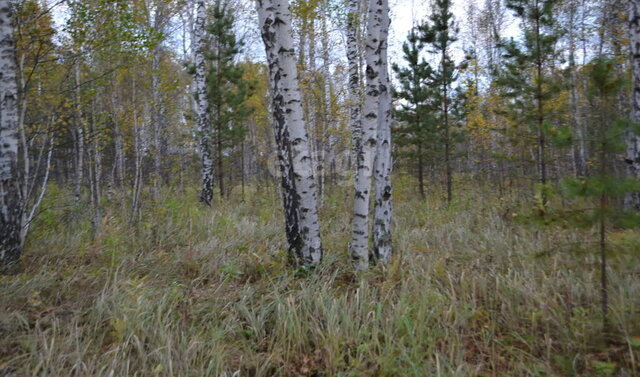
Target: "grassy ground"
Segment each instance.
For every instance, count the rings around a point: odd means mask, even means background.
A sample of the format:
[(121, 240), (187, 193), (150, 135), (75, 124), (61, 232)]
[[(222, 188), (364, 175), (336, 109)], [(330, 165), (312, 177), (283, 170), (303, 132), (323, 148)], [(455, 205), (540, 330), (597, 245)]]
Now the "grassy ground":
[(248, 201), (217, 202), (211, 210), (195, 203), (196, 191), (167, 193), (163, 202), (143, 209), (144, 217), (136, 226), (129, 226), (118, 199), (107, 200), (102, 232), (92, 240), (88, 210), (73, 207), (69, 193), (53, 189), (29, 239), (20, 272), (0, 278), (0, 375), (17, 376), (600, 376), (640, 376), (640, 233), (622, 230), (611, 234), (610, 298), (613, 341), (605, 343), (600, 335), (599, 294), (595, 237), (591, 232), (528, 225), (514, 220), (519, 209), (507, 200), (483, 197), (473, 191), (460, 192), (461, 198), (450, 208), (445, 208), (439, 196), (420, 202), (408, 188), (414, 184), (400, 180), (395, 196), (395, 256), (392, 265), (356, 277), (347, 259), (351, 198), (346, 190), (337, 190), (325, 200), (322, 215), (326, 259), (315, 273), (287, 268), (280, 202), (276, 194), (250, 192)]

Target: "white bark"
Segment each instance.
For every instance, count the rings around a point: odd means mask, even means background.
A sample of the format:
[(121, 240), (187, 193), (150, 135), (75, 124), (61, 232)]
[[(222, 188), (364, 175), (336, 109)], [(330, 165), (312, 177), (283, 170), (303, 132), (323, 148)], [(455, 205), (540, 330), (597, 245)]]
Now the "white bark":
[[(635, 122), (640, 122), (640, 0), (630, 0), (630, 13), (629, 22), (630, 42), (633, 73), (632, 117)], [(626, 141), (627, 147), (627, 152), (626, 161), (628, 165), (628, 175), (632, 178), (640, 179), (640, 136), (629, 130)], [(640, 193), (634, 193), (626, 195), (625, 202), (627, 208), (634, 208), (640, 211)]]
[(210, 145), (211, 132), (208, 111), (209, 106), (207, 94), (206, 71), (205, 61), (206, 37), (206, 9), (204, 0), (198, 0), (197, 5), (197, 11), (195, 25), (195, 76), (194, 80), (196, 93), (197, 123), (199, 138), (200, 149), (202, 156), (202, 187), (200, 200), (210, 206), (213, 195), (213, 161), (211, 156)]
[(358, 12), (359, 8), (359, 0), (348, 0), (347, 29), (347, 52), (349, 80), (350, 127), (352, 135), (352, 151), (354, 156), (358, 155), (361, 147), (362, 135), (360, 116), (362, 105), (361, 101), (362, 97), (360, 78), (360, 64), (358, 35), (360, 17)]
[(18, 92), (16, 77), (16, 53), (13, 34), (13, 16), (10, 0), (0, 0), (0, 265), (5, 266), (15, 263), (19, 258), (22, 250), (20, 240), (22, 224), (21, 223), (23, 206), (20, 191), (18, 165)]
[(365, 54), (366, 66), (366, 85), (362, 124), (362, 145), (357, 157), (357, 167), (355, 183), (354, 218), (353, 218), (352, 241), (350, 247), (350, 252), (356, 268), (359, 271), (367, 269), (369, 264), (369, 248), (368, 244), (369, 232), (369, 212), (371, 185), (374, 157), (377, 140), (378, 116), (380, 96), (380, 77), (381, 61), (379, 52), (382, 21), (382, 6), (380, 0), (371, 0), (369, 7)]
[(102, 159), (99, 140), (99, 133), (96, 126), (95, 115), (97, 110), (96, 107), (96, 99), (94, 95), (92, 99), (91, 110), (91, 125), (90, 130), (92, 138), (92, 142), (89, 149), (90, 156), (92, 160), (89, 165), (89, 177), (91, 200), (93, 211), (93, 217), (92, 221), (94, 237), (98, 235), (101, 229), (102, 219), (101, 196), (102, 166)]
[[(154, 199), (159, 201), (159, 189), (162, 179), (161, 173), (162, 159), (162, 148), (161, 144), (162, 124), (161, 114), (160, 93), (160, 71), (160, 56), (161, 50), (159, 45), (154, 48), (151, 68), (152, 110), (152, 122), (154, 154)], [(156, 19), (158, 16), (156, 13)]]
[(24, 222), (24, 225), (22, 229), (21, 240), (21, 244), (23, 245), (29, 230), (31, 223), (34, 219), (37, 211), (40, 206), (45, 195), (49, 178), (51, 167), (51, 161), (53, 152), (54, 140), (53, 135), (50, 140), (47, 154), (47, 158), (44, 177), (41, 186), (39, 195), (35, 202), (29, 211), (29, 215)]
[[(294, 51), (290, 9), (287, 0), (257, 0), (260, 27), (270, 70), (270, 80), (273, 98), (273, 113), (282, 171), (289, 177), (283, 176), (283, 190), (286, 217), (294, 217), (287, 219), (287, 226), (294, 230), (297, 228), (298, 235), (288, 236), (291, 252), (295, 254), (297, 263), (304, 265), (316, 265), (321, 261), (322, 251), (317, 206), (317, 189), (309, 147), (308, 135), (305, 127)], [(291, 245), (291, 241), (297, 242)]]
[(75, 91), (76, 99), (75, 119), (74, 142), (75, 164), (74, 187), (74, 193), (77, 202), (81, 197), (81, 193), (84, 169), (84, 127), (82, 118), (81, 97), (81, 92), (80, 88), (81, 82), (80, 61), (77, 61), (75, 67)]
[(141, 137), (142, 139), (142, 133), (138, 125), (137, 96), (136, 97), (137, 91), (135, 76), (134, 75), (132, 82), (132, 98), (133, 116), (134, 158), (135, 168), (132, 197), (132, 202), (130, 222), (132, 224), (136, 223), (138, 211), (140, 207), (140, 197), (142, 185), (142, 161), (143, 155)]
[[(115, 92), (116, 90), (115, 85), (112, 89), (110, 98), (111, 104), (112, 119), (114, 128), (114, 142), (115, 156), (114, 167), (116, 174), (116, 183), (120, 189), (124, 189), (125, 171), (125, 162), (124, 139), (121, 127), (119, 123), (119, 114)], [(113, 79), (115, 83), (116, 78), (114, 73)]]
[[(163, 142), (165, 135), (165, 117), (160, 88), (161, 60), (163, 53), (162, 41), (158, 41), (153, 50), (151, 70), (152, 111), (151, 116), (153, 136), (153, 144), (155, 152), (154, 157), (154, 198), (156, 201), (160, 199), (160, 188), (163, 178), (163, 167), (164, 153)], [(165, 31), (168, 17), (164, 2), (156, 2), (153, 14), (153, 28), (155, 32), (160, 33)]]
[(382, 29), (380, 35), (380, 57), (381, 61), (380, 78), (380, 99), (378, 116), (377, 143), (377, 151), (375, 163), (375, 189), (376, 195), (375, 202), (373, 232), (374, 238), (373, 259), (382, 263), (387, 263), (390, 259), (392, 252), (392, 235), (391, 231), (392, 211), (392, 203), (391, 199), (392, 191), (391, 175), (392, 169), (391, 142), (391, 105), (392, 101), (391, 92), (391, 85), (388, 70), (387, 43), (390, 21), (388, 0), (382, 0)]

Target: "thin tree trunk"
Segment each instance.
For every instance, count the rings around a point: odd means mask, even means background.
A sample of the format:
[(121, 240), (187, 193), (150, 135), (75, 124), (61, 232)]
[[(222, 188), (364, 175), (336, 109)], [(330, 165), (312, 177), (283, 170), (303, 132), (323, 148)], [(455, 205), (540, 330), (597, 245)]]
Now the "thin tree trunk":
[(540, 14), (538, 1), (536, 1), (536, 10), (537, 14), (535, 22), (536, 32), (536, 51), (537, 59), (536, 66), (537, 82), (536, 93), (537, 115), (538, 149), (537, 150), (539, 177), (541, 188), (542, 210), (546, 209), (547, 199), (547, 194), (546, 190), (547, 178), (546, 145), (546, 139), (543, 127), (544, 127), (543, 85), (542, 78), (543, 70), (543, 66), (541, 42), (541, 35)]
[[(631, 53), (633, 72), (632, 118), (636, 123), (640, 122), (640, 0), (630, 0), (630, 7), (629, 26)], [(627, 131), (626, 140), (627, 149), (626, 153), (627, 171), (627, 175), (631, 178), (640, 179), (640, 135), (633, 132), (633, 127)], [(640, 193), (628, 193), (625, 198), (625, 207), (629, 209), (634, 209), (640, 212)]]
[[(151, 82), (152, 108), (151, 116), (153, 137), (154, 157), (154, 200), (160, 200), (160, 187), (163, 183), (163, 170), (164, 152), (163, 143), (165, 131), (164, 110), (161, 95), (160, 80), (161, 60), (163, 53), (163, 49), (160, 41), (157, 41), (152, 51)], [(165, 6), (162, 2), (157, 2), (155, 6), (155, 12), (153, 22), (153, 27), (156, 32), (160, 33), (164, 31), (167, 16)]]
[(305, 127), (294, 51), (290, 9), (287, 0), (258, 0), (258, 11), (262, 36), (270, 69), (270, 80), (273, 98), (273, 115), (275, 122), (276, 135), (281, 163), (281, 170), (287, 173), (283, 175), (283, 190), (285, 210), (285, 216), (293, 218), (287, 220), (287, 233), (294, 229), (298, 234), (288, 234), (290, 249), (298, 264), (307, 265), (316, 265), (321, 261), (322, 255), (320, 228), (318, 217), (317, 190), (309, 147), (308, 135)]
[(245, 143), (243, 140), (241, 143), (241, 195), (241, 199), (244, 203), (245, 199), (245, 177), (246, 173), (245, 162)]
[[(115, 87), (113, 87), (111, 93), (111, 101), (112, 115), (114, 130), (114, 134), (115, 138), (114, 142), (115, 154), (115, 161), (116, 183), (118, 187), (122, 190), (124, 189), (125, 171), (124, 139), (118, 118), (118, 114), (115, 95)], [(114, 76), (114, 82), (115, 80), (115, 74)]]
[(154, 179), (153, 183), (154, 191), (154, 199), (159, 201), (159, 192), (162, 179), (161, 173), (162, 165), (162, 153), (161, 138), (162, 128), (160, 98), (160, 90), (159, 86), (160, 76), (160, 46), (155, 46), (153, 53), (151, 72), (152, 104), (152, 122), (154, 154)]
[(100, 231), (102, 221), (101, 194), (101, 189), (102, 161), (99, 143), (99, 137), (95, 121), (96, 106), (95, 104), (96, 100), (94, 96), (92, 100), (91, 111), (91, 131), (92, 141), (90, 153), (93, 159), (90, 171), (90, 175), (91, 201), (93, 209), (93, 217), (92, 221), (94, 237), (98, 235)]
[[(218, 175), (218, 179), (219, 193), (221, 198), (225, 197), (224, 174), (224, 166), (222, 146), (222, 131), (220, 121), (216, 121), (216, 135), (217, 133), (216, 142), (217, 146), (216, 147), (216, 155)], [(220, 112), (218, 112), (218, 116), (220, 116)]]
[(424, 165), (423, 161), (422, 142), (420, 141), (418, 145), (418, 171), (419, 189), (420, 195), (423, 200), (425, 199), (424, 175)]
[(380, 72), (381, 66), (379, 50), (380, 46), (380, 37), (382, 22), (382, 5), (376, 0), (371, 0), (368, 15), (367, 38), (365, 54), (367, 82), (366, 86), (362, 126), (362, 146), (357, 158), (357, 169), (355, 183), (354, 213), (352, 235), (352, 241), (350, 247), (350, 254), (358, 271), (366, 270), (369, 265), (369, 211), (371, 187), (377, 138), (378, 116), (380, 98)]
[(207, 92), (205, 57), (206, 41), (205, 37), (206, 29), (206, 9), (204, 0), (198, 0), (197, 5), (197, 13), (195, 27), (195, 67), (196, 69), (194, 81), (195, 81), (197, 109), (197, 124), (199, 136), (200, 151), (202, 155), (202, 186), (200, 200), (207, 205), (211, 205), (211, 201), (213, 196), (213, 161), (211, 156), (210, 143), (211, 132), (208, 111), (209, 106)]
[(388, 263), (392, 254), (392, 232), (391, 228), (392, 216), (392, 188), (391, 177), (392, 167), (391, 144), (391, 106), (392, 102), (391, 93), (391, 84), (388, 71), (387, 43), (390, 21), (388, 0), (382, 0), (382, 26), (380, 36), (380, 58), (381, 62), (380, 75), (380, 99), (378, 115), (377, 144), (377, 151), (375, 163), (375, 186), (376, 194), (374, 212), (373, 232), (374, 238), (373, 256), (374, 260), (384, 263)]
[(570, 91), (570, 106), (572, 117), (572, 121), (577, 139), (577, 143), (572, 146), (573, 161), (575, 176), (580, 177), (585, 176), (586, 159), (584, 155), (582, 146), (585, 142), (585, 136), (582, 128), (577, 84), (578, 85), (576, 61), (576, 35), (575, 37), (577, 10), (577, 5), (576, 0), (572, 0), (569, 5), (569, 45)]
[(24, 245), (31, 223), (34, 219), (37, 211), (41, 204), (47, 189), (51, 167), (51, 161), (53, 152), (54, 140), (53, 135), (50, 139), (45, 141), (44, 143), (46, 145), (48, 141), (49, 147), (48, 147), (46, 164), (44, 176), (41, 185), (40, 192), (38, 197), (29, 211), (29, 215), (25, 219), (23, 223), (21, 238), (21, 244)]
[[(600, 281), (601, 307), (602, 315), (603, 333), (608, 340), (609, 333), (609, 321), (608, 310), (609, 312), (608, 295), (607, 264), (606, 253), (606, 213), (609, 201), (608, 194), (605, 188), (600, 195), (599, 208), (600, 214), (599, 229), (600, 263)], [(607, 116), (602, 116), (598, 137), (600, 141), (599, 168), (600, 179), (604, 180), (610, 168), (607, 163), (607, 152), (608, 148), (607, 137), (607, 132), (609, 128), (608, 120)], [(607, 109), (610, 107), (605, 98), (603, 108)], [(603, 95), (602, 97), (607, 98)]]
[(361, 106), (362, 93), (360, 79), (360, 64), (358, 35), (360, 17), (358, 12), (359, 8), (359, 0), (348, 0), (347, 29), (347, 51), (349, 82), (349, 103), (350, 119), (349, 123), (352, 135), (352, 155), (357, 157), (360, 153), (361, 145), (362, 141)]
[(12, 8), (9, 0), (0, 0), (0, 266), (4, 267), (12, 265), (18, 261), (22, 252), (21, 239), (23, 200), (20, 194), (20, 180), (18, 166), (18, 92), (16, 77), (16, 53), (13, 32), (13, 19)]
[(445, 163), (446, 186), (447, 198), (447, 203), (450, 205), (453, 199), (452, 194), (452, 178), (451, 153), (451, 147), (449, 117), (449, 85), (447, 77), (446, 62), (446, 49), (442, 51), (443, 87), (443, 103), (444, 125)]
[(138, 125), (138, 117), (136, 97), (137, 91), (135, 76), (132, 81), (132, 97), (133, 117), (134, 149), (135, 169), (133, 187), (130, 223), (133, 224), (137, 221), (137, 216), (140, 205), (140, 196), (142, 184), (142, 159), (141, 132)]
[(80, 201), (83, 180), (84, 168), (84, 154), (85, 150), (84, 131), (84, 127), (82, 118), (81, 97), (81, 82), (80, 61), (77, 61), (75, 67), (75, 99), (76, 103), (75, 116), (74, 144), (75, 160), (74, 191), (75, 198), (77, 202)]

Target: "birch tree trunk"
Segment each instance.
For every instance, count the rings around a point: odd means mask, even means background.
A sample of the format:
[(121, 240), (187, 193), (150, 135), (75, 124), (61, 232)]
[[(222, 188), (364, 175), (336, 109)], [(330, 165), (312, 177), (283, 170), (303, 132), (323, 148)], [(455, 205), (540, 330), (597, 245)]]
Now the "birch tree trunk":
[[(161, 145), (161, 117), (160, 94), (159, 84), (160, 54), (160, 46), (155, 46), (153, 53), (152, 64), (151, 68), (152, 110), (151, 117), (153, 134), (154, 158), (154, 172), (153, 191), (155, 201), (159, 200), (159, 188), (161, 184), (161, 172), (162, 152)], [(158, 16), (156, 13), (156, 19)]]
[(195, 60), (195, 90), (197, 114), (197, 125), (199, 136), (199, 144), (202, 156), (202, 186), (200, 200), (207, 205), (211, 205), (211, 201), (213, 196), (213, 161), (211, 156), (210, 143), (211, 133), (208, 112), (209, 106), (207, 92), (205, 57), (206, 41), (205, 37), (206, 33), (206, 9), (204, 0), (198, 0), (197, 5), (197, 11), (195, 25), (195, 52), (194, 56)]
[[(153, 136), (153, 144), (155, 152), (154, 157), (154, 198), (156, 201), (160, 199), (160, 187), (163, 181), (163, 141), (165, 130), (164, 112), (161, 95), (160, 80), (161, 60), (163, 53), (162, 41), (157, 41), (153, 49), (151, 72), (152, 110), (151, 116)], [(161, 33), (165, 31), (168, 16), (166, 12), (165, 4), (161, 2), (157, 2), (155, 6), (155, 10), (153, 18), (153, 28), (155, 32)]]
[(392, 167), (391, 144), (391, 106), (392, 102), (390, 81), (388, 72), (387, 41), (390, 22), (388, 0), (382, 0), (382, 27), (380, 35), (380, 57), (381, 61), (380, 78), (380, 99), (378, 116), (377, 143), (377, 151), (375, 163), (375, 189), (376, 195), (375, 202), (373, 232), (374, 238), (373, 259), (382, 263), (387, 263), (390, 259), (392, 252), (392, 235), (391, 231), (392, 211), (392, 203), (391, 199), (392, 191), (391, 177)]
[(20, 182), (18, 168), (18, 94), (16, 76), (16, 53), (13, 34), (13, 17), (10, 0), (0, 0), (0, 266), (4, 267), (13, 264), (18, 261), (22, 251), (21, 238), (23, 199), (20, 195)]
[(84, 168), (84, 129), (82, 117), (81, 96), (81, 91), (80, 87), (81, 83), (80, 61), (77, 61), (75, 67), (75, 99), (76, 103), (75, 114), (74, 113), (75, 119), (74, 142), (75, 162), (74, 189), (74, 195), (77, 202), (80, 201), (82, 187)]
[(135, 75), (132, 81), (132, 93), (133, 125), (134, 151), (134, 170), (135, 168), (132, 195), (132, 202), (130, 220), (130, 224), (134, 224), (137, 220), (137, 216), (140, 205), (140, 197), (142, 185), (142, 161), (143, 155), (141, 137), (142, 139), (142, 133), (138, 124), (138, 118), (137, 89)]
[[(125, 162), (124, 139), (123, 133), (118, 118), (119, 113), (115, 93), (116, 89), (114, 85), (111, 91), (110, 99), (111, 103), (112, 118), (114, 130), (114, 144), (115, 156), (114, 167), (116, 174), (116, 185), (122, 190), (124, 190), (125, 170)], [(116, 79), (114, 73), (114, 83)]]
[(354, 156), (358, 156), (360, 152), (362, 140), (362, 127), (360, 118), (362, 94), (360, 80), (360, 64), (358, 34), (360, 17), (358, 12), (360, 0), (348, 0), (347, 29), (347, 49), (348, 69), (349, 85), (350, 127), (352, 134), (352, 152)]
[(288, 0), (257, 0), (260, 28), (270, 70), (270, 84), (272, 89), (274, 122), (282, 176), (283, 197), (290, 254), (298, 265), (316, 265), (321, 261), (322, 255), (320, 228), (318, 217), (317, 189), (309, 147), (308, 135), (305, 126), (293, 44), (293, 35)]
[(93, 226), (93, 236), (95, 237), (100, 233), (102, 221), (101, 194), (102, 168), (102, 159), (99, 138), (100, 136), (96, 126), (95, 114), (97, 110), (96, 105), (96, 99), (94, 95), (91, 101), (91, 122), (90, 129), (92, 140), (92, 142), (89, 148), (89, 153), (92, 160), (89, 164), (89, 177), (91, 201), (93, 212), (92, 224)]
[(380, 97), (380, 77), (381, 61), (379, 52), (382, 21), (382, 3), (377, 0), (371, 0), (368, 13), (367, 35), (365, 52), (366, 68), (366, 84), (364, 105), (362, 121), (362, 146), (356, 157), (357, 168), (355, 182), (354, 219), (353, 217), (352, 241), (350, 247), (350, 253), (357, 270), (361, 271), (367, 269), (369, 264), (369, 212), (371, 185), (375, 152), (377, 140), (378, 116)]
[[(630, 13), (629, 22), (630, 42), (633, 73), (632, 115), (632, 119), (636, 122), (640, 122), (640, 0), (630, 0)], [(626, 161), (628, 165), (628, 177), (640, 179), (640, 136), (629, 130), (626, 137), (627, 151)], [(625, 207), (640, 210), (640, 193), (630, 193), (625, 198)]]
[[(54, 137), (51, 136), (50, 140), (44, 140), (41, 153), (44, 152), (45, 145), (49, 143), (47, 154), (43, 180), (42, 181), (40, 191), (37, 198), (31, 207), (32, 208), (23, 207), (23, 219), (21, 233), (21, 244), (23, 247), (31, 224), (36, 215), (36, 212), (40, 206), (47, 190), (47, 186), (51, 169), (51, 164), (54, 142)], [(28, 198), (30, 195), (24, 197)], [(33, 183), (35, 185), (35, 179)]]

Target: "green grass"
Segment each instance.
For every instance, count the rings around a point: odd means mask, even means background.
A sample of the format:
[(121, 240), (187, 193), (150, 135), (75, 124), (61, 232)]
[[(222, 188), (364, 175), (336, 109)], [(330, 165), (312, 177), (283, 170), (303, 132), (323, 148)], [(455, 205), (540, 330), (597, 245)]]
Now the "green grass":
[(446, 208), (438, 194), (421, 203), (411, 190), (412, 182), (398, 179), (395, 201), (395, 255), (392, 264), (356, 277), (347, 258), (350, 224), (351, 194), (347, 187), (336, 189), (325, 199), (322, 211), (325, 261), (310, 275), (287, 267), (280, 201), (277, 193), (251, 190), (244, 201), (216, 202), (210, 210), (196, 203), (197, 191), (167, 192), (156, 206), (146, 199), (142, 218), (135, 227), (128, 224), (128, 212), (117, 197), (106, 199), (102, 232), (92, 239), (88, 209), (75, 207), (69, 193), (53, 188), (31, 233), (19, 273), (0, 277), (0, 375), (19, 376), (637, 376), (640, 372), (640, 235), (630, 230), (611, 233), (610, 299), (613, 340), (605, 343), (600, 333), (597, 259), (593, 233), (554, 227), (542, 228), (516, 221), (515, 212), (523, 209), (506, 199), (491, 198), (468, 187), (452, 207)]

